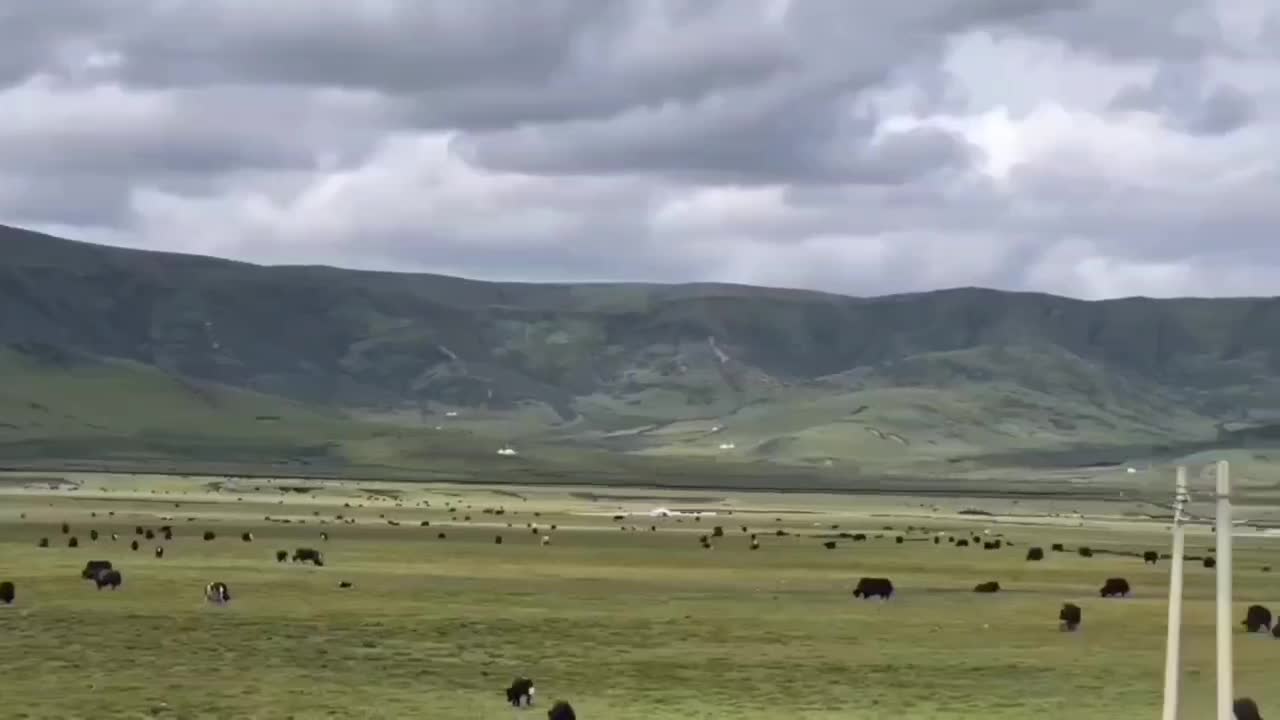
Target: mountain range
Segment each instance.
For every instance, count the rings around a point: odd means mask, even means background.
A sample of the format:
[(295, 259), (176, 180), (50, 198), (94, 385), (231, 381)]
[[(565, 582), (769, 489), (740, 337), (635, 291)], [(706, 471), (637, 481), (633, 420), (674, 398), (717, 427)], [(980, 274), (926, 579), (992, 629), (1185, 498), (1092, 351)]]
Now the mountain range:
[(587, 468), (734, 468), (734, 472), (812, 472), (825, 476), (894, 473), (939, 474), (995, 465), (1117, 463), (1175, 449), (1267, 442), (1280, 404), (1280, 300), (1273, 298), (1079, 300), (1043, 294), (968, 288), (870, 298), (724, 284), (543, 284), (487, 282), (436, 275), (355, 271), (316, 266), (262, 266), (213, 258), (97, 246), (0, 225), (0, 461), (25, 465), (62, 462), (185, 465), (236, 462), (321, 468), (359, 467), (448, 473), (483, 455), (491, 463), (548, 463)]

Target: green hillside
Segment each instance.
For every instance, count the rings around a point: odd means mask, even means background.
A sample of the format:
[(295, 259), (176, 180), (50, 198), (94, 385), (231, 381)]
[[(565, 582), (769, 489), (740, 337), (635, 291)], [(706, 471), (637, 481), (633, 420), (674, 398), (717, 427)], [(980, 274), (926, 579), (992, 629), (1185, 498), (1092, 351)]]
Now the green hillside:
[[(450, 473), (486, 464), (547, 462), (548, 472), (595, 472), (601, 467), (677, 468), (686, 463), (724, 468), (805, 467), (825, 475), (930, 474), (1051, 457), (1064, 464), (1112, 461), (1216, 444), (1268, 444), (1280, 396), (1274, 372), (1280, 356), (1280, 306), (1275, 299), (1081, 301), (1047, 295), (964, 289), (874, 299), (729, 285), (561, 284), (490, 283), (439, 276), (359, 272), (320, 267), (266, 267), (199, 257), (101, 247), (0, 226), (0, 461), (147, 459), (178, 464), (242, 461), (309, 473), (395, 470)], [(520, 457), (498, 459), (496, 449), (508, 444), (522, 448)]]

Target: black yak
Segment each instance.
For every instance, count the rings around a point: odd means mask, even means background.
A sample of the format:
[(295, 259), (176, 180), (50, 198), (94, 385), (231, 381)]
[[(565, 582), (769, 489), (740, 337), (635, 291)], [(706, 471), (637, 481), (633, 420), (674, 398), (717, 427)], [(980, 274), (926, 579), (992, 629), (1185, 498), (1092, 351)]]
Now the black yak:
[(942, 539), (938, 536), (934, 536), (932, 540), (933, 544), (940, 544)]
[(204, 541), (212, 541), (216, 539), (216, 533), (213, 531), (204, 531), (202, 537)]
[(1028, 561), (1041, 561), (1044, 557), (1044, 552), (1042, 548), (1038, 547), (1032, 547), (1027, 550), (1026, 559)]
[(1159, 559), (1159, 553), (1155, 551), (1144, 551), (1143, 556), (1144, 564), (1157, 564)]
[(867, 535), (864, 533), (856, 533), (852, 535), (852, 540), (856, 542), (863, 542), (867, 540)]
[(73, 536), (68, 539), (68, 548), (76, 548), (79, 546), (78, 537)]
[(281, 563), (287, 561), (289, 556), (288, 551), (284, 550), (278, 550), (276, 553), (276, 560)]
[(46, 536), (38, 541), (38, 547), (43, 548), (49, 548), (49, 540)]
[(112, 569), (102, 569), (97, 571), (93, 578), (98, 590), (108, 586), (114, 591), (122, 584), (122, 575), (118, 570)]
[(988, 581), (977, 584), (974, 588), (974, 592), (979, 593), (997, 593), (1000, 589), (999, 581)]
[(323, 554), (316, 550), (308, 548), (297, 548), (292, 557), (293, 562), (311, 562), (316, 566), (324, 566)]
[(902, 536), (896, 536), (895, 539), (895, 543), (898, 544), (903, 544), (904, 542), (904, 537)]
[(503, 543), (503, 538), (501, 535), (497, 535), (494, 540), (495, 544), (499, 544), (499, 545)]
[(1255, 701), (1248, 697), (1236, 699), (1233, 704), (1233, 714), (1236, 720), (1263, 720), (1258, 707)]
[(139, 550), (140, 544), (139, 546), (139, 541), (136, 540), (132, 541), (130, 546), (131, 550), (135, 551)]
[(1077, 551), (1079, 556), (1088, 558), (1093, 556), (1093, 551), (1088, 547), (1080, 547)]
[(1214, 557), (1205, 557), (1202, 563), (1204, 568), (1211, 569), (1216, 568), (1216, 561)]
[(967, 539), (961, 539), (954, 544), (958, 547), (968, 547), (970, 543)]
[(0, 603), (7, 605), (11, 604), (15, 601), (16, 595), (15, 584), (11, 581), (0, 582)]
[(205, 599), (212, 604), (220, 605), (224, 605), (229, 602), (231, 598), (228, 587), (225, 583), (216, 581), (208, 583), (205, 587), (204, 592)]
[(147, 529), (144, 534), (144, 538), (147, 540), (155, 540), (155, 534), (153, 530)]
[(822, 544), (827, 549), (834, 549), (837, 547), (837, 543), (834, 541), (827, 541)]
[(1248, 607), (1246, 613), (1246, 617), (1241, 624), (1245, 627), (1247, 632), (1254, 633), (1266, 630), (1271, 630), (1273, 618), (1271, 611), (1264, 606), (1254, 604)]
[(712, 535), (714, 537), (724, 537), (724, 531), (722, 526), (716, 526), (713, 528)]
[(985, 542), (984, 541), (982, 546), (984, 550), (991, 550), (1000, 548), (998, 541), (989, 541)]
[(565, 701), (557, 701), (548, 712), (548, 720), (576, 720), (576, 715), (573, 709), (569, 703)]
[(1125, 578), (1107, 578), (1099, 592), (1101, 597), (1127, 597), (1130, 593), (1131, 589), (1129, 584)]
[(65, 535), (70, 533), (70, 527), (68, 523), (64, 522), (61, 525), (61, 533)]
[(154, 556), (158, 559), (163, 558), (164, 554), (164, 549), (161, 545), (154, 548)]
[(135, 534), (140, 536), (144, 534), (144, 529), (140, 526), (136, 526), (135, 529)]
[(1064, 603), (1059, 614), (1059, 619), (1061, 624), (1061, 628), (1066, 631), (1072, 631), (1077, 630), (1082, 620), (1082, 614), (1081, 610), (1077, 605), (1070, 603)]
[(91, 540), (96, 542), (99, 538), (99, 533), (96, 529), (90, 530), (89, 536)]
[(1051, 545), (1051, 551), (1056, 552), (1065, 552), (1065, 548), (1064, 544), (1060, 543), (1055, 543)]
[(252, 542), (254, 538), (252, 532), (244, 532), (241, 536), (242, 542)]
[(890, 580), (886, 578), (877, 578), (863, 577), (858, 582), (853, 592), (854, 597), (867, 599), (878, 596), (884, 599), (888, 599), (892, 596), (894, 589)]
[(349, 581), (339, 581), (339, 588), (344, 589), (348, 589), (353, 587), (353, 584)]
[(506, 695), (508, 703), (515, 707), (527, 707), (532, 705), (534, 700), (535, 690), (534, 683), (531, 679), (521, 677), (513, 680), (512, 684), (506, 689)]

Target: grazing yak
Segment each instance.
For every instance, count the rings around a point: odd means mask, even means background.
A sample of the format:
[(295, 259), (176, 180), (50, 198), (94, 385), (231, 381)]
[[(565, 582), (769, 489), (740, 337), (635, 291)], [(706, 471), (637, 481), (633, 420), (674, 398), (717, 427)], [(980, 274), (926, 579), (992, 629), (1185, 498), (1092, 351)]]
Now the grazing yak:
[(118, 570), (112, 569), (100, 569), (93, 577), (97, 589), (100, 590), (104, 587), (109, 586), (114, 592), (122, 583), (122, 575)]
[(242, 542), (252, 542), (254, 538), (252, 532), (244, 532), (241, 536)]
[(1093, 552), (1090, 547), (1085, 546), (1081, 546), (1077, 551), (1078, 555), (1082, 557), (1089, 558), (1093, 556)]
[(1064, 603), (1059, 614), (1059, 620), (1064, 631), (1075, 631), (1081, 623), (1082, 619), (1082, 611), (1077, 605), (1070, 603)]
[(15, 601), (16, 595), (15, 584), (11, 581), (0, 582), (0, 604), (10, 605)]
[(62, 534), (69, 534), (70, 530), (69, 523), (63, 522), (60, 529)]
[(155, 540), (155, 532), (149, 529), (144, 532), (144, 538), (147, 540)]
[(960, 539), (954, 544), (958, 547), (968, 547), (970, 544), (969, 540), (965, 539)]
[(86, 562), (81, 574), (82, 579), (87, 580), (94, 578), (98, 571), (103, 570), (109, 570), (113, 568), (111, 561), (99, 560), (91, 560)]
[(758, 540), (752, 538), (750, 546), (750, 550), (757, 550), (760, 548), (760, 544)]
[(278, 550), (276, 553), (276, 558), (277, 562), (282, 563), (288, 560), (289, 555), (288, 551), (284, 550)]
[(1032, 547), (1027, 550), (1026, 561), (1042, 561), (1044, 557), (1044, 552), (1042, 548), (1038, 547)]
[(324, 566), (323, 554), (316, 550), (308, 548), (297, 548), (292, 557), (293, 562), (311, 562), (316, 566)]
[(46, 536), (38, 541), (38, 547), (43, 548), (49, 548), (49, 540)]
[(1216, 561), (1214, 557), (1205, 557), (1203, 560), (1203, 567), (1208, 569), (1212, 569), (1216, 567)]
[(576, 720), (576, 715), (573, 709), (569, 703), (565, 701), (557, 701), (548, 712), (548, 720)]
[(827, 541), (822, 544), (827, 549), (834, 549), (837, 547), (837, 543), (834, 541)]
[(339, 581), (339, 589), (348, 589), (353, 587), (353, 583), (349, 581)]
[(534, 700), (535, 690), (534, 682), (530, 679), (521, 677), (515, 679), (512, 683), (506, 690), (506, 695), (508, 703), (515, 707), (527, 707), (532, 705)]
[(132, 541), (130, 546), (131, 550), (136, 551), (138, 550), (140, 546), (138, 540), (133, 540), (135, 541)]
[(999, 581), (988, 581), (977, 584), (974, 588), (974, 592), (979, 593), (997, 593), (1000, 589)]
[(1155, 551), (1144, 551), (1143, 556), (1144, 564), (1157, 564), (1159, 559), (1159, 553)]
[(68, 548), (78, 548), (79, 544), (78, 537), (73, 536), (68, 539)]
[(885, 578), (877, 578), (863, 577), (858, 582), (853, 592), (853, 597), (860, 598), (869, 599), (877, 596), (887, 600), (891, 597), (894, 591), (893, 585), (889, 579)]
[(1236, 720), (1262, 720), (1258, 706), (1255, 701), (1250, 698), (1244, 697), (1235, 700), (1233, 704), (1233, 714)]
[(1270, 610), (1264, 606), (1255, 604), (1248, 607), (1246, 613), (1246, 617), (1241, 624), (1245, 627), (1247, 632), (1254, 633), (1272, 629), (1273, 616)]
[(1056, 552), (1065, 552), (1065, 548), (1064, 544), (1060, 543), (1053, 543), (1051, 546), (1051, 551)]
[(161, 545), (154, 548), (154, 557), (159, 559), (164, 557), (164, 549)]
[(216, 539), (216, 533), (212, 531), (205, 531), (202, 536), (204, 541), (212, 541)]
[(96, 529), (90, 530), (89, 536), (91, 540), (96, 542), (99, 538), (99, 533)]
[(216, 605), (224, 605), (229, 602), (231, 598), (228, 587), (225, 583), (216, 581), (208, 583), (205, 587), (204, 592), (205, 599), (209, 602)]
[(1112, 597), (1126, 597), (1130, 594), (1131, 590), (1130, 586), (1126, 579), (1122, 578), (1107, 578), (1099, 592), (1101, 597), (1107, 598)]

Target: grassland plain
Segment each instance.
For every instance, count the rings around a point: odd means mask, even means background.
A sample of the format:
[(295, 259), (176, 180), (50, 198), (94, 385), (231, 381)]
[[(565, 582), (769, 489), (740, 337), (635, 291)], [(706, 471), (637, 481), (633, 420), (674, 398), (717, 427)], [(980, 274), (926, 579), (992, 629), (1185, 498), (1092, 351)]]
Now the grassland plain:
[[(488, 487), (381, 483), (223, 480), (31, 474), (0, 478), (0, 576), (18, 583), (19, 602), (0, 611), (0, 688), (10, 718), (510, 718), (500, 690), (518, 673), (535, 678), (543, 703), (566, 697), (587, 720), (694, 718), (865, 720), (884, 718), (1081, 719), (1150, 716), (1160, 704), (1168, 563), (1148, 567), (1135, 558), (1050, 552), (1040, 564), (1023, 559), (1029, 545), (1135, 550), (1167, 548), (1165, 527), (1129, 518), (1134, 508), (1116, 503), (975, 501), (997, 516), (959, 516), (965, 500), (502, 486)], [(1213, 572), (1189, 562), (1185, 629), (1186, 715), (1207, 716), (1213, 701)], [(1235, 616), (1251, 603), (1280, 605), (1280, 583), (1262, 568), (1278, 560), (1264, 536), (1237, 539)], [(1268, 707), (1280, 707), (1280, 689), (1271, 680), (1280, 641), (1236, 632), (1236, 687)], [(88, 559), (110, 559), (122, 569), (126, 582), (118, 592), (96, 591), (77, 572)], [(891, 576), (900, 595), (888, 603), (855, 601), (849, 591), (861, 575)], [(979, 534), (989, 530), (1014, 543), (997, 551), (934, 544), (928, 533)], [(275, 563), (274, 551), (300, 546), (322, 547), (328, 559), (323, 568)], [(1056, 611), (1065, 600), (1084, 607), (1084, 630), (1070, 635), (1056, 630)], [(129, 551), (136, 526), (174, 525), (176, 538)], [(716, 510), (715, 519), (651, 519), (639, 514), (658, 506)], [(1132, 599), (1101, 600), (1096, 589), (1109, 576), (1125, 576), (1136, 589)], [(235, 600), (225, 609), (205, 605), (200, 590), (211, 579), (229, 583)], [(870, 532), (871, 540), (824, 550), (817, 535)], [(1006, 589), (995, 596), (974, 595), (972, 585), (994, 578)], [(696, 540), (716, 524), (726, 532), (708, 552)], [(1213, 537), (1197, 529), (1188, 552), (1203, 554)], [(58, 525), (66, 521), (81, 547), (71, 550)], [(762, 549), (752, 552), (743, 526), (759, 534)], [(163, 560), (152, 557), (155, 544), (167, 547)]]

